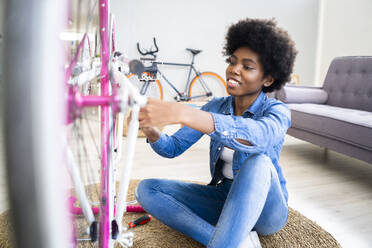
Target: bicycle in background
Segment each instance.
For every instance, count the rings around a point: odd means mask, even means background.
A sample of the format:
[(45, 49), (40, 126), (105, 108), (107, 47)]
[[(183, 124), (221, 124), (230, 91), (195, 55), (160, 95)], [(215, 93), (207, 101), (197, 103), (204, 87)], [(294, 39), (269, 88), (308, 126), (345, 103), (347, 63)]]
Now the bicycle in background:
[[(227, 96), (227, 85), (223, 78), (216, 73), (207, 71), (205, 72), (201, 72), (196, 69), (194, 61), (196, 55), (203, 51), (201, 50), (186, 48), (192, 55), (191, 63), (187, 64), (183, 63), (176, 63), (157, 61), (157, 54), (159, 51), (155, 37), (153, 39), (154, 47), (146, 50), (142, 49), (141, 48), (139, 43), (137, 43), (137, 50), (143, 57), (139, 58), (145, 66), (144, 71), (141, 76), (128, 75), (133, 83), (140, 89), (141, 94), (160, 99), (164, 97), (163, 87), (164, 81), (176, 93), (175, 100), (178, 101), (208, 101), (215, 97)], [(184, 92), (179, 91), (171, 82), (159, 68), (158, 65), (163, 65), (188, 68), (188, 75), (185, 84), (185, 88)], [(194, 77), (191, 78), (192, 73)]]

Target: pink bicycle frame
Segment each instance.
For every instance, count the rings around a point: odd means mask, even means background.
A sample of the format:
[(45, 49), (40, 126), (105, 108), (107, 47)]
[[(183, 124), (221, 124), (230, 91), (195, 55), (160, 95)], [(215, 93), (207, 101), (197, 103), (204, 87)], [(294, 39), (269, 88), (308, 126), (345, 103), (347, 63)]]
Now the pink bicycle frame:
[[(110, 167), (113, 159), (109, 149), (111, 144), (110, 131), (110, 127), (112, 122), (112, 118), (117, 110), (119, 99), (115, 93), (118, 91), (114, 90), (112, 96), (110, 91), (109, 70), (110, 55), (109, 46), (109, 41), (108, 0), (99, 0), (99, 21), (100, 19), (99, 29), (101, 44), (101, 49), (100, 53), (101, 61), (101, 70), (100, 74), (101, 78), (101, 96), (83, 96), (79, 94), (75, 88), (70, 86), (68, 89), (68, 110), (67, 123), (71, 122), (73, 118), (72, 112), (76, 111), (76, 109), (92, 106), (101, 106), (101, 178), (100, 203), (99, 242), (99, 247), (106, 248), (110, 246), (110, 228), (113, 211), (113, 206), (111, 211), (110, 208), (110, 204), (113, 205), (113, 200), (111, 197)], [(73, 69), (76, 64), (86, 38), (86, 33), (78, 46), (77, 51), (72, 61), (66, 71), (65, 79), (66, 85), (67, 85)]]
[[(101, 109), (101, 148), (101, 188), (100, 203), (101, 201), (100, 209), (99, 242), (99, 246), (104, 248), (109, 247), (110, 237), (110, 222), (111, 218), (110, 213), (110, 202), (114, 199), (111, 199), (110, 178), (110, 172), (109, 167), (112, 160), (112, 154), (109, 154), (110, 138), (109, 136), (110, 132), (110, 106), (104, 105)], [(108, 20), (108, 0), (100, 0), (99, 3), (100, 32), (101, 46), (101, 94), (104, 96), (110, 96), (109, 69), (109, 61), (110, 53), (109, 49)]]

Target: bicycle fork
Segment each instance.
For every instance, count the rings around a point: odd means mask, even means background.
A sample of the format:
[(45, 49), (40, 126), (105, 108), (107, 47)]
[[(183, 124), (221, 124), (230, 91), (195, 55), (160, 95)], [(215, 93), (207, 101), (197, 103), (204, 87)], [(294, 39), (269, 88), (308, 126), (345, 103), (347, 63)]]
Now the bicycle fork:
[[(122, 226), (122, 221), (127, 205), (126, 201), (133, 164), (134, 153), (138, 134), (139, 124), (138, 118), (140, 107), (145, 106), (147, 102), (147, 98), (139, 93), (129, 81), (128, 78), (119, 71), (114, 68), (113, 75), (116, 81), (120, 82), (123, 87), (122, 92), (129, 95), (130, 98), (129, 105), (132, 109), (131, 118), (128, 129), (125, 149), (124, 154), (124, 167), (121, 174), (118, 196), (116, 203), (116, 210), (114, 219), (112, 222), (112, 238), (117, 240), (123, 247), (128, 247), (132, 246), (133, 240), (133, 232), (125, 232), (128, 228)], [(122, 99), (124, 102), (126, 99)]]

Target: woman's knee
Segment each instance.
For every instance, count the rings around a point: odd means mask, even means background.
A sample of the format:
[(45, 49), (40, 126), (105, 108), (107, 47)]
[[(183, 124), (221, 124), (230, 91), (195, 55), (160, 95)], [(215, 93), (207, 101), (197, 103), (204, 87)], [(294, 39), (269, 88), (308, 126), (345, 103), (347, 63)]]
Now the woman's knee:
[(270, 235), (275, 233), (284, 227), (288, 219), (289, 212), (288, 205), (285, 199), (281, 190), (280, 183), (277, 181), (271, 185), (266, 202), (259, 218), (255, 226), (256, 231), (261, 235)]
[(288, 220), (288, 211), (285, 212), (287, 213), (279, 213), (275, 214), (265, 221), (261, 221), (263, 220), (257, 222), (254, 228), (260, 236), (266, 236), (274, 234), (282, 229), (286, 224)]
[(260, 172), (270, 175), (273, 165), (271, 159), (267, 156), (263, 154), (259, 153), (261, 154), (255, 154), (247, 158), (244, 162), (240, 169), (242, 172), (242, 170), (248, 172), (248, 173), (256, 171), (255, 172), (261, 171)]
[(135, 190), (135, 196), (136, 200), (140, 203), (143, 203), (143, 200), (148, 198), (149, 196), (154, 190), (159, 183), (159, 179), (143, 179), (138, 185)]
[(257, 153), (259, 154), (253, 154), (253, 155), (248, 157), (245, 161), (245, 163), (256, 164), (258, 165), (265, 164), (269, 165), (273, 163), (272, 162), (270, 158), (266, 155), (262, 153)]

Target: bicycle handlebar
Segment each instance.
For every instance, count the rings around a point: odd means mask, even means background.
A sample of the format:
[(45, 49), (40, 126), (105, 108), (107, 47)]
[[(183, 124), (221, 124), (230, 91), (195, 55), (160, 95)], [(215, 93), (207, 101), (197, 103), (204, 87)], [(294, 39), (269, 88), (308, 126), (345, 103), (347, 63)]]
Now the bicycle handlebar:
[(157, 46), (155, 37), (153, 37), (153, 41), (155, 48), (155, 50), (149, 49), (151, 50), (145, 50), (145, 52), (144, 52), (141, 50), (139, 42), (137, 42), (137, 49), (140, 54), (144, 56), (147, 55), (151, 55), (155, 57), (156, 57), (155, 53), (157, 53), (159, 51), (158, 46)]

